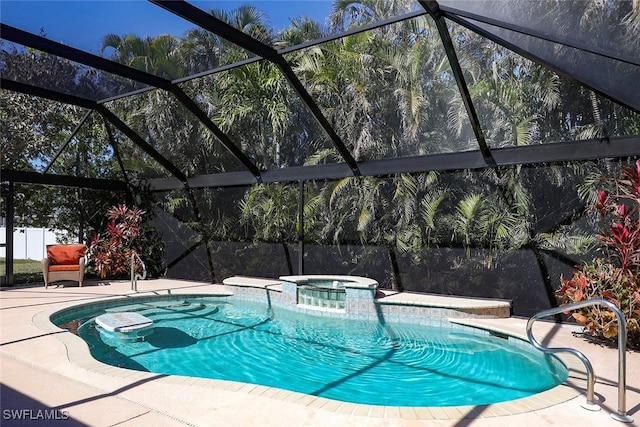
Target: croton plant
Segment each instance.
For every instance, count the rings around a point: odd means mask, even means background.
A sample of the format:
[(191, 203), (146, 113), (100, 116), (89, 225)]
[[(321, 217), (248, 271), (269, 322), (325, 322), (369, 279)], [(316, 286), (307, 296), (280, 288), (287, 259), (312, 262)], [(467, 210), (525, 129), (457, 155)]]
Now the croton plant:
[[(597, 258), (579, 267), (568, 280), (561, 276), (561, 287), (556, 293), (562, 304), (567, 304), (593, 298), (603, 298), (619, 307), (625, 316), (628, 333), (627, 344), (629, 348), (640, 349), (640, 291), (638, 283), (640, 272), (640, 159), (633, 166), (623, 168), (620, 178), (616, 180), (616, 194), (609, 194), (602, 190), (597, 190), (597, 199), (593, 208), (601, 218), (602, 230), (597, 236), (602, 245), (605, 256)], [(617, 318), (607, 307), (591, 306), (572, 313), (573, 318), (592, 336), (607, 339), (615, 337), (618, 332)]]
[(141, 251), (141, 242), (139, 238), (142, 232), (144, 211), (135, 207), (131, 208), (124, 205), (118, 205), (109, 209), (107, 213), (108, 221), (104, 232), (96, 235), (92, 238), (89, 248), (89, 264), (100, 278), (111, 277), (125, 277), (130, 274), (132, 253)]

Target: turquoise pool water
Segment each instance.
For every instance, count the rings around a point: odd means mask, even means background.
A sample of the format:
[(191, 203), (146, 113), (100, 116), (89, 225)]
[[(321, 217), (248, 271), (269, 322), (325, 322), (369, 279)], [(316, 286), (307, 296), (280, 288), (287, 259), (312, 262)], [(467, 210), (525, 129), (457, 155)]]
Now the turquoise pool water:
[[(524, 342), (499, 338), (455, 325), (443, 328), (376, 321), (356, 321), (306, 315), (279, 308), (267, 309), (264, 304), (243, 301), (198, 298), (191, 300), (153, 301), (88, 312), (78, 312), (53, 321), (60, 326), (73, 329), (89, 344), (92, 356), (105, 363), (125, 368), (158, 373), (230, 380), (275, 387), (347, 402), (394, 406), (448, 406), (488, 404), (528, 396), (556, 386), (567, 378), (567, 370), (556, 358), (543, 355)], [(93, 319), (106, 311), (134, 311), (154, 320), (155, 330), (144, 341), (118, 342), (97, 329)]]

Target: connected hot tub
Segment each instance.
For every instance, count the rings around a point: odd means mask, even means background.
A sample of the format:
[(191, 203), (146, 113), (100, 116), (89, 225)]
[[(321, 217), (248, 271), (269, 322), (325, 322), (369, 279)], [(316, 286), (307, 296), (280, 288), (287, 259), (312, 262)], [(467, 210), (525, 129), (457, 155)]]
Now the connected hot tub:
[(363, 277), (355, 276), (327, 275), (301, 275), (297, 276), (280, 276), (284, 294), (295, 295), (295, 300), (298, 305), (307, 308), (334, 311), (345, 311), (349, 302), (364, 301), (373, 301), (378, 284), (375, 280)]

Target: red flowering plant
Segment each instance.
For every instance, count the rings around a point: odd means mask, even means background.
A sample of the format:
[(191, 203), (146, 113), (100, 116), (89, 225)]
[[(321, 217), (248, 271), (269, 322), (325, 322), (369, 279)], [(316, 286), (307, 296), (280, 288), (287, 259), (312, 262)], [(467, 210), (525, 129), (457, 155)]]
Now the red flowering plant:
[(103, 233), (96, 234), (92, 239), (89, 246), (89, 264), (101, 278), (109, 277), (125, 277), (130, 274), (131, 262), (131, 257), (134, 251), (140, 252), (141, 243), (138, 238), (141, 234), (142, 230), (144, 211), (134, 207), (130, 208), (124, 205), (119, 205), (108, 209), (106, 229)]
[[(568, 280), (561, 276), (561, 288), (555, 293), (563, 305), (593, 298), (604, 298), (619, 307), (626, 318), (629, 348), (640, 349), (640, 291), (637, 279), (640, 274), (640, 160), (637, 160), (634, 167), (623, 167), (620, 178), (615, 182), (616, 194), (610, 194), (598, 189), (596, 201), (593, 207), (602, 221), (602, 232), (597, 236), (602, 245), (602, 249), (606, 256), (598, 258), (579, 267)], [(580, 324), (584, 326), (587, 333), (597, 338), (610, 339), (616, 336), (618, 332), (617, 320), (613, 312), (605, 307), (592, 306), (584, 308), (572, 314), (573, 318)]]

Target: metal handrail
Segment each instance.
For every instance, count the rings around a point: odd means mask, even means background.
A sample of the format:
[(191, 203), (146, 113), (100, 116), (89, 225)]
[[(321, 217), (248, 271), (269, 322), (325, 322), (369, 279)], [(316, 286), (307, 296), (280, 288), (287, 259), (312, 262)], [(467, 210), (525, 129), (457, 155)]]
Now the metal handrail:
[[(144, 280), (146, 277), (147, 272), (145, 263), (142, 260), (138, 254), (134, 251), (131, 256), (131, 290), (137, 292), (137, 279)], [(135, 265), (136, 259), (142, 267), (143, 271), (142, 275), (137, 274), (136, 271)]]
[(598, 410), (599, 408), (594, 402), (594, 375), (593, 368), (591, 364), (584, 354), (575, 349), (569, 348), (548, 348), (543, 346), (537, 341), (533, 335), (532, 328), (534, 322), (538, 319), (589, 306), (602, 305), (607, 307), (613, 311), (616, 316), (618, 324), (618, 409), (617, 413), (611, 413), (611, 417), (615, 420), (622, 422), (629, 423), (633, 422), (633, 418), (626, 413), (626, 345), (627, 335), (626, 320), (624, 315), (618, 307), (612, 303), (602, 298), (597, 298), (574, 303), (542, 311), (529, 318), (526, 328), (527, 336), (531, 344), (536, 348), (544, 352), (556, 353), (557, 352), (569, 352), (579, 358), (585, 365), (587, 372), (587, 403), (583, 407), (590, 410)]

